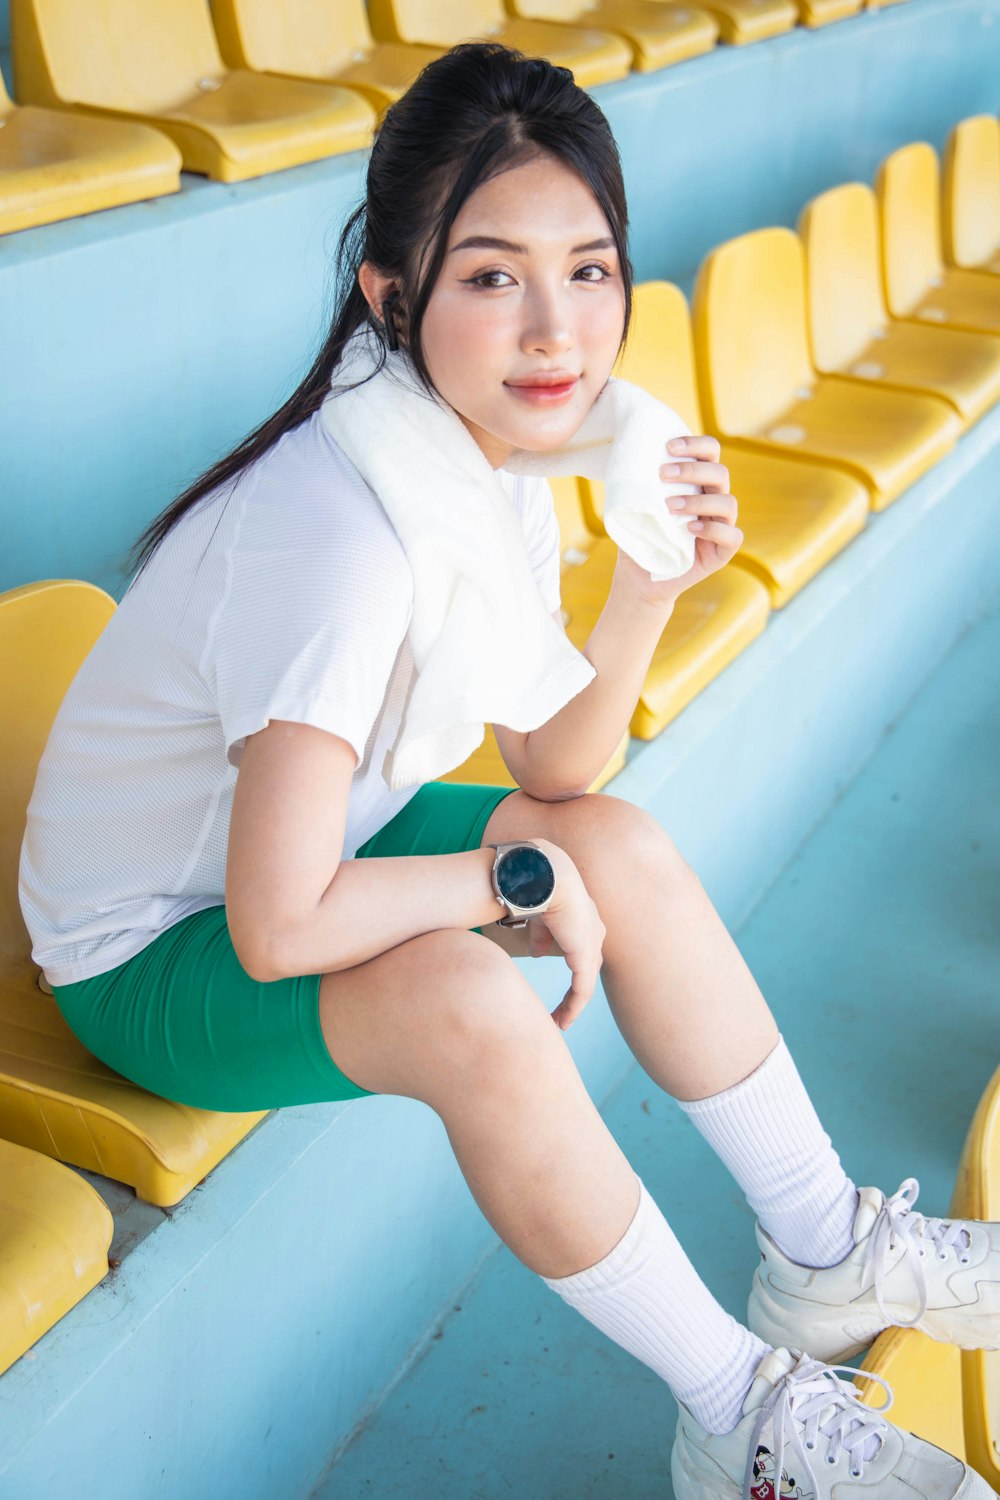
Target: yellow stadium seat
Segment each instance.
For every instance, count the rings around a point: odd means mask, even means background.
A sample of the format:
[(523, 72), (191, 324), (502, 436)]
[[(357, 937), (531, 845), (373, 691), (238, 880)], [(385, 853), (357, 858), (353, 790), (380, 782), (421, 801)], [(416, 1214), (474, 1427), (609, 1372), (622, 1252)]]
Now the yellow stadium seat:
[(165, 136), (139, 124), (104, 120), (11, 102), (0, 76), (0, 235), (178, 191), (180, 187), (181, 153)]
[(713, 50), (719, 35), (719, 24), (701, 5), (673, 4), (663, 0), (508, 0), (508, 10), (520, 18), (594, 27), (623, 37), (632, 49), (632, 69), (646, 73)]
[(83, 582), (55, 580), (26, 585), (0, 595), (0, 699), (5, 707), (0, 723), (0, 1137), (131, 1185), (140, 1198), (167, 1207), (183, 1198), (267, 1113), (217, 1113), (175, 1104), (139, 1088), (92, 1057), (66, 1025), (51, 994), (43, 993), (18, 901), (18, 864), (26, 812), (38, 763), (58, 707), (72, 679), (113, 612), (115, 602), (101, 590)]
[(862, 10), (865, 0), (799, 0), (799, 18), (802, 25), (814, 28), (856, 15)]
[(818, 196), (805, 208), (798, 227), (806, 247), (809, 328), (812, 357), (817, 370), (889, 386), (919, 390), (947, 398), (967, 426), (1000, 398), (1000, 339), (987, 333), (927, 326), (905, 320), (889, 320), (881, 292), (878, 211), (874, 193), (866, 184), (848, 183)]
[(113, 1239), (114, 1221), (101, 1196), (76, 1172), (40, 1154), (0, 1138), (0, 1374), (7, 1369), (109, 1273), (107, 1253)]
[(949, 135), (944, 160), (943, 222), (945, 259), (951, 266), (1000, 273), (1000, 123), (994, 115), (978, 115), (960, 122)]
[(730, 44), (741, 45), (766, 39), (790, 30), (797, 24), (799, 17), (797, 0), (700, 0), (719, 24), (722, 41)]
[[(1000, 1220), (1000, 1072), (998, 1068), (983, 1094), (969, 1129), (961, 1158), (950, 1214), (955, 1217), (978, 1219), (994, 1222)], [(965, 1351), (961, 1354), (964, 1400), (964, 1432), (968, 1462), (1000, 1493), (1000, 1351)]]
[[(650, 664), (630, 726), (633, 736), (645, 740), (653, 738), (766, 627), (771, 605), (766, 585), (749, 573), (728, 565), (681, 594)], [(574, 519), (571, 492), (564, 489), (557, 504), (564, 547), (561, 586), (564, 622), (569, 640), (582, 651), (608, 599), (619, 549), (610, 538), (602, 537), (588, 545), (586, 523), (581, 503)]]
[[(732, 491), (739, 501), (738, 525), (745, 535), (742, 546), (728, 566), (744, 568), (760, 579), (769, 589), (771, 608), (780, 608), (866, 526), (870, 510), (868, 490), (848, 473), (775, 454), (757, 453), (737, 440), (726, 440), (722, 457), (729, 470)], [(706, 432), (697, 389), (690, 317), (683, 293), (671, 283), (654, 281), (637, 285), (630, 337), (616, 372), (639, 385), (678, 412), (693, 433)], [(581, 480), (585, 511), (592, 529), (602, 533), (603, 494), (601, 485)]]
[(542, 56), (572, 71), (577, 83), (584, 88), (624, 77), (631, 69), (631, 49), (621, 37), (597, 30), (575, 28), (553, 23), (526, 20), (506, 15), (503, 0), (368, 0), (369, 19), (376, 39), (448, 47), (466, 40), (493, 40), (531, 55)]
[(87, 0), (11, 0), (10, 11), (15, 94), (19, 102), (82, 111), (140, 121), (167, 134), (181, 151), (185, 168), (229, 183), (368, 146), (376, 117), (374, 107), (356, 92), (334, 86), (224, 68), (205, 0)]
[(759, 452), (782, 452), (848, 470), (869, 488), (872, 508), (881, 511), (952, 447), (961, 425), (953, 407), (938, 397), (868, 386), (836, 375), (817, 375), (808, 356), (804, 248), (796, 233), (784, 228), (768, 228), (749, 233), (715, 248), (700, 266), (693, 299), (695, 342), (700, 388), (708, 422), (722, 438), (740, 438)]
[(867, 9), (871, 11), (875, 11), (886, 8), (893, 5), (904, 3), (904, 0), (867, 0)]
[(863, 1405), (878, 1409), (886, 1400), (884, 1389), (873, 1381), (863, 1379), (866, 1371), (879, 1375), (889, 1383), (894, 1399), (885, 1419), (969, 1463), (964, 1441), (961, 1352), (953, 1346), (935, 1341), (916, 1329), (891, 1327), (885, 1330), (873, 1344), (855, 1379)]
[(363, 0), (283, 0), (279, 6), (272, 0), (212, 0), (212, 15), (223, 59), (230, 67), (340, 84), (361, 92), (380, 112), (398, 98), (429, 62), (442, 55), (441, 49), (374, 42)]
[(946, 268), (942, 256), (938, 158), (932, 146), (923, 141), (902, 147), (885, 159), (878, 173), (877, 189), (882, 215), (882, 250), (886, 300), (892, 316), (1000, 334), (1000, 281), (980, 271)]

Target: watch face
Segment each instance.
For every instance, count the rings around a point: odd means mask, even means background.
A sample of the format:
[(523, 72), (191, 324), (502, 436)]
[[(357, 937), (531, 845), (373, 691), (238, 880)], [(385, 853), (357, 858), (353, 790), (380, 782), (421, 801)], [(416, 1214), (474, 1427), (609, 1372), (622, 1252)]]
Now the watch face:
[(524, 846), (503, 853), (496, 872), (497, 883), (502, 895), (517, 907), (534, 907), (542, 905), (553, 893), (555, 886), (555, 876), (551, 863), (542, 851), (530, 846)]

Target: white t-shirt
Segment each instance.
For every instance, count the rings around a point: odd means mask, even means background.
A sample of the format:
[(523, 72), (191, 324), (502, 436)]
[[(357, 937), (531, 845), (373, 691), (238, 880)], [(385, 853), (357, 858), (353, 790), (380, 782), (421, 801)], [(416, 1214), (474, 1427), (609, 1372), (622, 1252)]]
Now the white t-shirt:
[[(351, 787), (342, 857), (348, 858), (406, 804), (418, 787), (392, 792), (380, 774), (385, 750), (394, 742), (412, 671), (407, 637), (414, 584), (407, 558), (381, 504), (326, 431), (317, 414), (284, 437), (241, 477), (227, 503), (218, 490), (181, 517), (132, 585), (67, 691), (39, 764), (21, 853), (19, 895), (35, 958), (51, 985), (67, 984), (105, 972), (139, 952), (166, 928), (198, 910), (222, 903), (232, 797), (245, 738), (276, 718), (312, 724), (345, 738), (360, 757)], [(524, 528), (532, 570), (550, 613), (559, 610), (559, 531), (547, 482), (498, 473)]]

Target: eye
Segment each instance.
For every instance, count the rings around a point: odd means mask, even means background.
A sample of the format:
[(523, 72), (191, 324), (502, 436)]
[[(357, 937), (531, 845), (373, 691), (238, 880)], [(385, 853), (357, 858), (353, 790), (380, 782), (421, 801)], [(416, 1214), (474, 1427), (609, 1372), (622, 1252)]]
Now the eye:
[[(513, 279), (508, 272), (500, 270), (488, 270), (466, 280), (466, 284), (482, 287), (486, 289), (500, 289), (513, 283)], [(507, 278), (502, 281), (498, 278)]]
[(601, 263), (594, 262), (581, 267), (573, 275), (589, 283), (596, 284), (608, 279), (613, 275), (611, 268)]

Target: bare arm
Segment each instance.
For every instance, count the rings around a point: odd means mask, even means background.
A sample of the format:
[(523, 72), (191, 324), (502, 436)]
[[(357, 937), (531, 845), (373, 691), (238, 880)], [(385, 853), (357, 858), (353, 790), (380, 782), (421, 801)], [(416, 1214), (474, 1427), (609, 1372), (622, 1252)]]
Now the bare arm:
[(341, 860), (351, 780), (357, 765), (354, 750), (346, 741), (321, 729), (289, 721), (272, 720), (266, 728), (248, 737), (236, 784), (229, 837), (225, 892), (228, 923), (237, 956), (249, 975), (261, 981), (347, 969), (422, 933), (447, 927), (468, 928), (493, 922), (504, 913), (494, 897), (490, 877), (494, 851), (487, 849), (444, 855)]
[(622, 584), (620, 567), (616, 568), (608, 600), (582, 652), (597, 670), (596, 678), (543, 725), (525, 734), (494, 725), (503, 758), (519, 786), (539, 800), (555, 801), (583, 794), (608, 763), (632, 717), (652, 656), (673, 611), (673, 604), (651, 603), (637, 597), (634, 590)]

